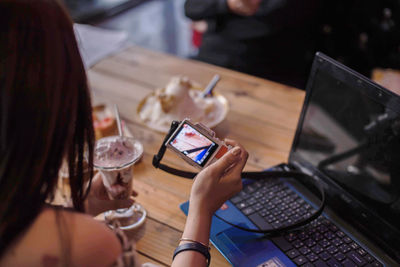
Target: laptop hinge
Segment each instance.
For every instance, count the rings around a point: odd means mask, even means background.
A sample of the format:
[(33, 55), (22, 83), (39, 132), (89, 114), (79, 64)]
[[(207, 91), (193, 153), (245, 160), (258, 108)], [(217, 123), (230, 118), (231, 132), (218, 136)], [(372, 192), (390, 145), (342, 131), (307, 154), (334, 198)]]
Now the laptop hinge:
[(300, 164), (300, 162), (294, 160), (290, 162), (290, 165), (296, 169), (310, 176), (314, 176), (314, 172), (309, 169), (311, 168), (306, 168), (308, 167), (303, 164)]
[(292, 160), (290, 163), (292, 166), (293, 167), (298, 170), (312, 177), (316, 176), (317, 177), (318, 177), (315, 172), (316, 171), (312, 171), (312, 167), (310, 164), (309, 168), (306, 164), (300, 164), (300, 162)]

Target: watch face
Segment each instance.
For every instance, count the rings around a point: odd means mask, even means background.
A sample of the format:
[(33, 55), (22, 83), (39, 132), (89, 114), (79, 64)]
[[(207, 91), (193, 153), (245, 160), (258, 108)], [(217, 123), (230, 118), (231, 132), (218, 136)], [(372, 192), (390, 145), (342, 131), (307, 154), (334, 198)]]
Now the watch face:
[(190, 159), (192, 162), (201, 167), (204, 167), (211, 158), (214, 153), (217, 149), (219, 145), (209, 138), (204, 135), (187, 123), (184, 123), (170, 140), (168, 144), (172, 147), (178, 152), (186, 158)]

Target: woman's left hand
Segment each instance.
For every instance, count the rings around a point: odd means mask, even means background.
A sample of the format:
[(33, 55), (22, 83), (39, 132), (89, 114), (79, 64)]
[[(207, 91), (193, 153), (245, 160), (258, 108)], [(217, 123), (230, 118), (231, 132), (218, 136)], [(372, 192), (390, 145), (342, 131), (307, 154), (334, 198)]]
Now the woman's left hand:
[[(88, 196), (86, 200), (86, 212), (94, 216), (106, 211), (130, 207), (134, 202), (134, 198), (130, 197), (126, 199), (110, 199), (109, 195), (103, 183), (102, 178), (100, 173), (98, 173), (93, 177), (90, 191)], [(136, 191), (132, 190), (132, 196), (135, 197), (138, 195)], [(115, 188), (116, 191), (123, 190), (120, 188)]]

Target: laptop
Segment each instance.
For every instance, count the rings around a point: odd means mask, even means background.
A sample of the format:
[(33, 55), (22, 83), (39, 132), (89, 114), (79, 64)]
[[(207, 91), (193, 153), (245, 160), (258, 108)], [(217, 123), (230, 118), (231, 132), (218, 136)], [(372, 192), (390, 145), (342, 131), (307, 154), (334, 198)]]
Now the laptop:
[[(276, 236), (266, 236), (262, 234), (247, 232), (233, 227), (213, 216), (210, 239), (212, 243), (233, 266), (259, 267), (310, 266), (400, 266), (400, 97), (323, 54), (316, 53), (306, 89), (306, 96), (288, 161), (270, 169), (283, 171), (296, 170), (320, 178), (324, 186), (327, 197), (327, 205), (322, 215), (305, 227)], [(243, 190), (227, 202), (228, 209), (216, 211), (219, 216), (237, 225), (255, 229), (272, 229), (287, 225), (309, 215), (319, 204), (316, 192), (312, 192), (309, 186), (293, 179), (278, 178), (255, 181), (244, 180)], [(187, 214), (188, 202), (181, 204), (181, 209)]]

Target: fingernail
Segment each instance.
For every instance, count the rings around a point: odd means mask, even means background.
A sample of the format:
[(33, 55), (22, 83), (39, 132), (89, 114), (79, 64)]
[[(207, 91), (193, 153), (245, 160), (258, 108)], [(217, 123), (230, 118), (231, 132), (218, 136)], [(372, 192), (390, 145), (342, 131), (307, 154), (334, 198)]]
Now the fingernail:
[(240, 154), (241, 152), (241, 151), (240, 147), (235, 147), (234, 149), (233, 147), (232, 154), (236, 156)]

